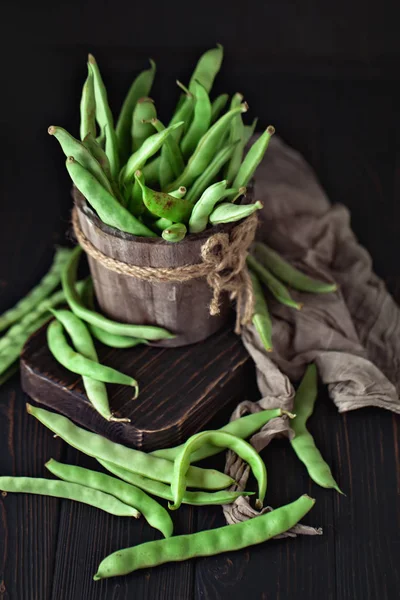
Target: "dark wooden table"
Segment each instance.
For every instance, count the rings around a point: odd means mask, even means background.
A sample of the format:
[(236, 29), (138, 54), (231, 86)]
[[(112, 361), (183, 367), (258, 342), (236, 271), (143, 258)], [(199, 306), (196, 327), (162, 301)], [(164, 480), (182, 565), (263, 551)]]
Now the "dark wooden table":
[[(133, 522), (108, 516), (92, 508), (54, 499), (20, 495), (0, 498), (0, 600), (17, 600), (204, 599), (323, 600), (394, 600), (400, 596), (400, 483), (399, 418), (378, 409), (366, 409), (340, 416), (323, 391), (309, 427), (347, 497), (313, 486), (286, 442), (274, 442), (264, 454), (269, 473), (268, 503), (276, 507), (307, 491), (318, 499), (315, 507), (303, 522), (324, 527), (324, 536), (275, 541), (244, 551), (146, 570), (123, 578), (94, 583), (92, 577), (101, 558), (119, 548), (155, 538), (156, 534), (142, 520)], [(248, 35), (255, 25), (260, 36), (244, 36), (250, 43), (228, 59), (227, 69), (234, 69), (216, 91), (234, 88), (238, 79), (244, 92), (248, 83), (251, 107), (264, 125), (271, 120), (284, 138), (303, 153), (316, 170), (332, 201), (345, 203), (352, 211), (354, 231), (373, 256), (374, 266), (400, 301), (400, 162), (398, 69), (391, 69), (390, 52), (384, 59), (384, 31), (382, 17), (365, 16), (364, 4), (352, 12), (352, 25), (362, 20), (366, 35), (359, 37), (359, 45), (352, 44), (353, 35), (345, 17), (315, 29), (314, 43), (322, 56), (330, 55), (324, 30), (338, 36), (334, 60), (308, 61), (308, 54), (295, 53), (313, 28), (296, 25), (300, 39), (284, 34), (286, 25), (297, 21), (298, 15), (283, 13), (275, 34), (286, 46), (287, 54), (265, 56), (259, 53), (268, 28), (262, 17), (243, 23)], [(3, 165), (0, 236), (0, 310), (5, 309), (30, 289), (50, 263), (53, 243), (64, 240), (70, 204), (67, 178), (56, 142), (45, 139), (45, 129), (54, 119), (76, 131), (76, 107), (80, 79), (74, 70), (79, 63), (84, 77), (84, 51), (90, 26), (70, 38), (51, 26), (54, 13), (42, 14), (52, 47), (39, 46), (24, 53), (24, 69), (5, 65), (5, 94), (9, 101), (1, 130), (7, 137), (7, 152)], [(4, 474), (45, 476), (44, 462), (51, 457), (84, 465), (92, 464), (52, 435), (25, 413), (26, 398), (16, 377), (0, 389), (0, 472)], [(191, 532), (224, 524), (221, 509), (184, 507), (174, 515), (176, 533)], [(91, 49), (102, 57), (113, 56), (104, 71), (123, 66), (127, 85), (131, 68), (121, 41), (121, 31), (114, 27), (110, 44), (120, 44), (113, 55), (93, 33)], [(171, 59), (177, 75), (186, 59), (177, 49), (165, 54), (156, 47), (161, 72)], [(27, 115), (23, 92), (27, 84), (33, 92), (30, 117), (14, 130), (15, 119), (8, 118), (9, 112)], [(149, 52), (141, 36), (141, 50), (134, 68), (139, 69)], [(387, 50), (396, 49), (393, 34), (386, 44)], [(346, 63), (342, 49), (355, 59)], [(195, 42), (199, 47), (214, 41), (214, 39)], [(169, 34), (177, 43), (181, 36)]]

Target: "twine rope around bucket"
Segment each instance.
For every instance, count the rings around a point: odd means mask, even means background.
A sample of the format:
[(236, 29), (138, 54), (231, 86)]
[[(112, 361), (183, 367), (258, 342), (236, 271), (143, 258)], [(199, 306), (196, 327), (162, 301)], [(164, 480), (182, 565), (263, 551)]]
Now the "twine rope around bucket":
[(170, 268), (162, 267), (151, 267), (132, 265), (108, 256), (94, 246), (81, 229), (77, 208), (73, 207), (72, 216), (72, 223), (75, 235), (80, 245), (85, 251), (89, 255), (108, 269), (120, 274), (130, 276), (150, 282), (183, 282), (195, 278), (205, 277), (214, 294), (209, 305), (210, 315), (219, 315), (220, 296), (222, 292), (228, 292), (231, 299), (236, 299), (236, 319), (235, 332), (239, 334), (242, 326), (251, 322), (254, 310), (254, 298), (251, 279), (246, 264), (248, 250), (254, 238), (257, 225), (257, 217), (255, 213), (244, 220), (232, 229), (230, 233), (217, 233), (210, 236), (201, 247), (201, 256), (202, 262)]

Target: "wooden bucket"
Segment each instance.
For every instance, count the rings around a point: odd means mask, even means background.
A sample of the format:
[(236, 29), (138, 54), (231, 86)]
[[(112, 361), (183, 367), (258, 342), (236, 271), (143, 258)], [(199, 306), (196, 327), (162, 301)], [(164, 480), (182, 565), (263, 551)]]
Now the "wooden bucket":
[[(168, 347), (183, 346), (201, 341), (218, 331), (229, 320), (230, 304), (227, 293), (222, 293), (220, 299), (220, 314), (215, 316), (209, 315), (209, 305), (212, 298), (212, 291), (204, 277), (196, 278), (181, 282), (149, 282), (127, 275), (120, 274), (108, 269), (92, 257), (88, 256), (89, 264), (98, 303), (103, 313), (114, 320), (127, 323), (157, 325), (165, 328), (177, 336), (172, 340), (161, 340), (153, 345)], [(207, 238), (218, 232), (229, 232), (235, 224), (222, 225), (198, 234), (189, 235), (179, 243), (169, 243), (160, 238), (147, 238), (125, 233), (106, 225), (95, 215), (80, 192), (74, 187), (73, 194), (81, 229), (90, 242), (99, 250), (109, 257), (138, 266), (169, 268), (201, 263), (200, 250)]]

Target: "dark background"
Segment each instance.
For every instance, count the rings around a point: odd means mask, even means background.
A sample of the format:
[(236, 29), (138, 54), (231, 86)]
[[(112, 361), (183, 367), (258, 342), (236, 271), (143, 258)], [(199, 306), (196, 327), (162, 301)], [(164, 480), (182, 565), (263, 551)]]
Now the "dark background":
[[(90, 50), (99, 61), (112, 106), (116, 114), (132, 79), (153, 58), (159, 67), (153, 94), (162, 117), (168, 115), (177, 98), (176, 77), (186, 82), (198, 56), (218, 41), (225, 46), (225, 60), (213, 93), (241, 91), (250, 105), (250, 115), (259, 116), (259, 127), (272, 123), (283, 138), (301, 152), (313, 166), (333, 202), (342, 202), (351, 208), (354, 231), (372, 255), (375, 269), (397, 296), (400, 289), (399, 165), (400, 47), (396, 2), (340, 0), (331, 4), (320, 0), (223, 2), (205, 0), (197, 3), (104, 1), (35, 3), (3, 1), (1, 5), (0, 178), (0, 311), (11, 305), (37, 281), (50, 264), (54, 243), (63, 241), (71, 207), (68, 178), (61, 149), (47, 134), (49, 124), (61, 125), (78, 136), (80, 90), (86, 74), (86, 55)], [(279, 505), (298, 495), (299, 489), (312, 492), (319, 502), (306, 522), (324, 526), (324, 537), (275, 542), (267, 547), (165, 568), (94, 586), (89, 580), (94, 564), (90, 553), (100, 556), (116, 546), (105, 541), (125, 534), (118, 520), (103, 520), (87, 511), (44, 499), (19, 499), (13, 508), (0, 506), (0, 599), (25, 600), (100, 598), (227, 598), (294, 599), (391, 600), (399, 596), (400, 475), (398, 418), (372, 408), (339, 417), (327, 398), (316, 409), (314, 434), (349, 498), (341, 499), (326, 491), (314, 489), (284, 446), (277, 444), (268, 452), (272, 504)], [(0, 419), (5, 432), (1, 464), (4, 473), (43, 475), (43, 457), (60, 455), (72, 459), (58, 443), (27, 419), (23, 411), (25, 399), (15, 379), (0, 390)], [(224, 523), (219, 512), (187, 510), (180, 519), (179, 533)], [(136, 542), (135, 534), (123, 541)]]

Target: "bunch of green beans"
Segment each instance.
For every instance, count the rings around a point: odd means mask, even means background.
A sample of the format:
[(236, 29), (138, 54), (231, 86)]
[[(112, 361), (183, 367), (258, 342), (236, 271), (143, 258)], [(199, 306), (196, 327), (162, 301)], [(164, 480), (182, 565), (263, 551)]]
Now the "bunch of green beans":
[[(150, 59), (150, 68), (139, 74), (130, 88), (115, 125), (106, 89), (97, 61), (89, 53), (88, 62), (88, 74), (83, 86), (80, 105), (80, 140), (76, 139), (60, 126), (50, 126), (48, 132), (58, 140), (66, 157), (66, 166), (72, 181), (104, 223), (119, 230), (138, 236), (153, 237), (160, 236), (167, 243), (179, 243), (189, 234), (200, 232), (215, 225), (244, 219), (262, 206), (258, 203), (241, 206), (231, 204), (240, 196), (245, 195), (247, 186), (267, 150), (274, 128), (270, 125), (245, 155), (245, 148), (255, 128), (256, 119), (251, 126), (244, 123), (243, 114), (249, 109), (241, 93), (233, 94), (230, 103), (228, 93), (211, 98), (212, 87), (223, 61), (223, 47), (218, 45), (201, 56), (193, 72), (187, 87), (177, 82), (182, 91), (173, 114), (165, 125), (159, 120), (155, 101), (150, 96), (157, 65)], [(215, 194), (215, 185), (223, 188), (222, 193)], [(176, 194), (177, 188), (185, 190), (183, 194)], [(224, 199), (220, 207), (216, 205)]]

